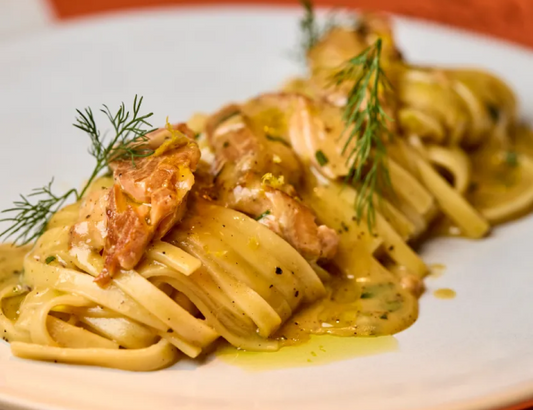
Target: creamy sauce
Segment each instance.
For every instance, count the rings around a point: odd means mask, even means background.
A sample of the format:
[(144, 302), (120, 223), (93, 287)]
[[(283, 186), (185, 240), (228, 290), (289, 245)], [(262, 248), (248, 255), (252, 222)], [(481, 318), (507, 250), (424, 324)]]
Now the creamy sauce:
[(328, 215), (322, 207), (332, 195), (322, 196), (314, 189), (313, 194), (304, 198), (323, 220), (326, 215), (329, 220), (323, 222), (338, 231), (340, 241), (338, 253), (335, 262), (339, 270), (330, 269), (331, 279), (324, 282), (328, 292), (327, 297), (297, 314), (285, 327), (281, 332), (290, 332), (293, 336), (297, 327), (301, 329), (300, 333), (329, 334), (347, 336), (377, 336), (394, 334), (410, 326), (418, 317), (418, 297), (404, 286), (414, 275), (394, 264), (385, 267), (378, 262), (369, 249), (380, 239), (360, 229), (357, 222), (353, 220), (351, 206)]
[(3, 322), (6, 318), (13, 322), (18, 318), (20, 305), (26, 296), (27, 288), (21, 284), (21, 276), (23, 273), (23, 262), (25, 255), (30, 251), (30, 246), (25, 246), (17, 247), (10, 244), (1, 244), (0, 249), (0, 332), (4, 341), (8, 341), (11, 336), (10, 332), (4, 327)]
[(432, 278), (439, 278), (444, 274), (446, 267), (444, 264), (431, 264), (429, 267), (430, 274), (428, 276)]
[(215, 353), (218, 358), (224, 362), (233, 365), (252, 371), (271, 370), (290, 367), (298, 367), (322, 365), (352, 358), (396, 351), (398, 350), (398, 341), (391, 336), (350, 338), (346, 337), (338, 337), (329, 335), (319, 336), (312, 335), (306, 343), (284, 347), (276, 352), (254, 352), (239, 350), (227, 344), (220, 346)]
[(448, 237), (464, 237), (464, 236), (460, 228), (454, 224), (451, 220), (444, 215), (441, 215), (432, 223), (431, 228), (427, 233), (429, 238)]
[(30, 248), (29, 246), (23, 246), (19, 247), (8, 244), (0, 244), (0, 282), (6, 281), (18, 276), (22, 273), (24, 256), (29, 252)]
[(433, 294), (436, 297), (440, 299), (452, 299), (456, 297), (456, 293), (454, 290), (447, 288), (442, 288), (434, 291)]
[(19, 309), (21, 304), (27, 295), (22, 294), (21, 295), (10, 297), (2, 300), (1, 308), (3, 313), (9, 320), (14, 321), (18, 318), (19, 314)]
[(394, 278), (388, 277), (386, 270), (374, 270), (374, 274), (369, 275), (367, 271), (362, 271), (360, 276), (351, 278), (333, 277), (326, 283), (327, 295), (324, 299), (320, 300), (309, 306), (305, 307), (291, 317), (275, 336), (284, 346), (294, 345), (308, 341), (311, 335), (360, 336), (380, 336), (394, 334), (408, 327), (416, 320), (418, 313), (418, 301), (416, 297), (402, 289)]
[(516, 130), (514, 136), (514, 147), (517, 152), (525, 154), (533, 158), (533, 130), (529, 129), (526, 125), (519, 125)]
[(263, 104), (255, 103), (248, 103), (243, 109), (246, 115), (248, 115), (250, 119), (250, 123), (254, 128), (264, 132), (266, 136), (274, 141), (284, 141), (288, 144), (290, 143), (286, 141), (287, 127), (288, 127), (287, 123), (286, 114), (281, 110), (275, 106), (265, 109)]

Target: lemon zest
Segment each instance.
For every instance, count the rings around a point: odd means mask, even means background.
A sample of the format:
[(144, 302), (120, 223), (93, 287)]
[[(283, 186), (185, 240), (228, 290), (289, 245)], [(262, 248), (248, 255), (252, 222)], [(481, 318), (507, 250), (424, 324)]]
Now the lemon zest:
[(170, 134), (170, 138), (166, 140), (161, 146), (156, 149), (153, 155), (155, 156), (159, 156), (170, 150), (186, 145), (190, 142), (190, 139), (178, 130), (173, 128), (169, 122), (168, 115), (166, 118), (166, 123), (165, 128)]
[(283, 174), (278, 177), (275, 176), (271, 173), (267, 173), (262, 176), (262, 185), (265, 186), (267, 185), (272, 187), (273, 188), (278, 189), (282, 187), (285, 183)]

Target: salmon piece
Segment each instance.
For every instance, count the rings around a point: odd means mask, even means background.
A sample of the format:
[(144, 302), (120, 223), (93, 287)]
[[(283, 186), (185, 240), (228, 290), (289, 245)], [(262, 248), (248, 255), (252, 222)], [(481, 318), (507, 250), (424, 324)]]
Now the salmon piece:
[[(148, 157), (136, 159), (134, 164), (129, 160), (121, 160), (110, 163), (114, 178), (114, 186), (93, 199), (89, 196), (84, 207), (87, 211), (92, 210), (94, 216), (78, 222), (71, 231), (71, 246), (83, 241), (93, 249), (102, 252), (104, 257), (104, 268), (95, 281), (103, 285), (120, 269), (133, 269), (142, 257), (145, 249), (153, 239), (160, 239), (176, 224), (180, 222), (186, 211), (186, 198), (195, 181), (193, 175), (200, 158), (200, 151), (194, 139), (194, 134), (183, 123), (168, 129), (161, 129), (149, 134), (147, 144), (156, 151)], [(97, 206), (89, 209), (91, 202), (98, 200)], [(100, 220), (101, 210), (105, 210), (105, 216)], [(90, 235), (90, 242), (86, 243)], [(80, 219), (84, 218), (81, 212)]]
[(97, 277), (96, 281), (100, 283), (104, 283), (108, 282), (115, 272), (121, 268), (126, 269), (132, 269), (139, 261), (144, 251), (154, 234), (154, 229), (150, 224), (150, 207), (145, 204), (138, 204), (130, 200), (121, 189), (119, 185), (115, 184), (111, 190), (109, 197), (109, 202), (106, 211), (108, 223), (108, 227), (104, 251), (105, 263), (102, 273)]
[[(134, 201), (142, 204), (147, 203), (151, 204), (148, 223), (156, 228), (155, 237), (160, 238), (181, 219), (185, 211), (185, 196), (191, 189), (195, 181), (193, 173), (196, 169), (200, 158), (200, 151), (194, 139), (194, 134), (183, 123), (174, 128), (182, 134), (182, 140), (179, 145), (159, 154), (158, 150), (164, 147), (165, 142), (157, 149), (155, 154), (151, 156), (137, 160), (134, 167), (128, 159), (110, 164), (114, 174), (115, 184), (119, 185), (122, 191)], [(169, 132), (162, 132), (158, 130), (155, 135), (159, 139), (162, 134), (168, 136)]]
[(208, 122), (206, 131), (210, 144), (214, 149), (216, 161), (216, 173), (213, 197), (223, 205), (250, 215), (285, 239), (307, 259), (313, 261), (332, 258), (337, 248), (338, 240), (336, 232), (324, 225), (318, 226), (312, 211), (300, 201), (296, 188), (302, 181), (304, 171), (295, 153), (287, 143), (267, 135), (261, 127), (257, 128), (249, 118), (242, 113), (239, 106), (231, 105), (214, 115)]
[(270, 213), (261, 218), (259, 221), (284, 238), (297, 249), (307, 260), (330, 259), (335, 255), (339, 240), (336, 232), (332, 229), (324, 225), (317, 226), (315, 216), (310, 209), (297, 199), (289, 196), (285, 192), (268, 187), (265, 190), (265, 195), (269, 203), (268, 205)]

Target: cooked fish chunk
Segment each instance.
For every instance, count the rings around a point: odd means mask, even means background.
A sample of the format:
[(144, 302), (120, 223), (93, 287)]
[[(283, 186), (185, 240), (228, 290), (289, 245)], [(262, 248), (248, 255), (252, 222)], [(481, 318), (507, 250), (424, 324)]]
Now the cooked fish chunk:
[(298, 249), (303, 256), (311, 260), (320, 258), (329, 259), (333, 257), (337, 249), (338, 241), (337, 233), (332, 229), (324, 225), (317, 226), (313, 212), (299, 200), (291, 197), (284, 192), (268, 187), (265, 191), (265, 195), (269, 202), (269, 205), (271, 210), (269, 214), (261, 218), (261, 222), (272, 230), (277, 233)]
[[(194, 184), (194, 173), (200, 158), (200, 151), (194, 140), (194, 134), (183, 124), (177, 126), (178, 140), (165, 140), (156, 151), (154, 155), (136, 161), (135, 166), (128, 160), (119, 161), (111, 164), (114, 174), (115, 183), (120, 186), (121, 191), (134, 201), (141, 204), (150, 204), (151, 206), (147, 222), (155, 228), (155, 235), (160, 238), (182, 217), (185, 206), (184, 198)], [(160, 138), (162, 134), (169, 137), (170, 131), (164, 130), (168, 133), (158, 131), (155, 137)]]
[(208, 123), (207, 134), (209, 141), (215, 152), (217, 175), (215, 181), (216, 199), (225, 205), (254, 217), (284, 238), (309, 260), (315, 260), (332, 257), (335, 253), (338, 241), (336, 233), (328, 227), (317, 225), (314, 214), (298, 197), (296, 188), (301, 182), (304, 171), (296, 155), (287, 142), (268, 133), (243, 113), (239, 106), (231, 105), (214, 115)]
[[(348, 176), (349, 170), (347, 165), (348, 153), (352, 150), (353, 143), (348, 146), (345, 154), (345, 145), (347, 141), (346, 128), (340, 109), (324, 101), (316, 101), (297, 93), (280, 92), (263, 94), (247, 103), (243, 109), (257, 126), (267, 130), (281, 140), (292, 147), (300, 162), (313, 165), (322, 174), (331, 179)], [(316, 154), (321, 152), (321, 158)]]
[(182, 218), (186, 210), (186, 198), (194, 183), (194, 172), (200, 158), (200, 151), (194, 140), (194, 135), (183, 123), (174, 127), (158, 130), (148, 136), (148, 143), (155, 151), (154, 155), (134, 160), (119, 160), (111, 164), (114, 177), (114, 186), (110, 189), (92, 194), (85, 200), (80, 213), (80, 220), (73, 228), (71, 234), (71, 246), (84, 245), (102, 253), (105, 259), (104, 268), (96, 280), (103, 285), (118, 269), (132, 269), (140, 260), (145, 249), (152, 239), (160, 239)]

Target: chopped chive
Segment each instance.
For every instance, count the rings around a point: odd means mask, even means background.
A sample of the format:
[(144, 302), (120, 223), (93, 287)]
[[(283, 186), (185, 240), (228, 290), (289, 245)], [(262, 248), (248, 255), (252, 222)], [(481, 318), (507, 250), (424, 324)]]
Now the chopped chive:
[(497, 122), (499, 120), (500, 116), (500, 111), (498, 107), (490, 103), (486, 105), (486, 108), (491, 118), (494, 122)]
[(46, 264), (50, 264), (52, 262), (56, 260), (56, 257), (54, 256), (50, 256), (46, 258), (45, 262)]
[(373, 294), (369, 292), (363, 292), (361, 295), (361, 299), (367, 299), (373, 297)]
[(315, 157), (316, 159), (320, 165), (321, 166), (322, 166), (326, 165), (329, 161), (325, 154), (320, 150), (318, 150), (317, 152), (316, 150)]
[(508, 166), (515, 167), (518, 165), (518, 157), (516, 152), (512, 151), (508, 151), (506, 154), (505, 161)]
[(283, 138), (281, 137), (275, 136), (268, 134), (265, 135), (268, 140), (275, 142), (279, 142), (286, 146), (290, 148), (292, 147), (290, 143)]
[(255, 218), (255, 220), (259, 221), (260, 220), (271, 213), (271, 212), (272, 211), (268, 210), (262, 213), (262, 214)]

